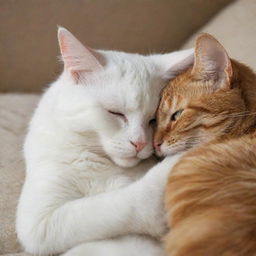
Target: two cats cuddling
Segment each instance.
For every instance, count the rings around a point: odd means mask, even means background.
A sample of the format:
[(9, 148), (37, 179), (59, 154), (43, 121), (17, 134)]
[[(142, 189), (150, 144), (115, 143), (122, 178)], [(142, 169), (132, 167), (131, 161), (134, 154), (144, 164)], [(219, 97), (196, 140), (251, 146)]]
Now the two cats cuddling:
[[(70, 32), (59, 27), (58, 36), (64, 67), (63, 73), (45, 92), (31, 120), (24, 147), (26, 166), (26, 178), (18, 205), (16, 226), (18, 237), (25, 250), (36, 255), (47, 255), (62, 254), (70, 256), (88, 255), (93, 256), (174, 256), (256, 255), (256, 133), (256, 75), (246, 66), (229, 58), (223, 46), (209, 34), (202, 34), (197, 39), (195, 49), (165, 54), (145, 56), (113, 51), (94, 50), (81, 44)], [(159, 163), (152, 156), (155, 149), (156, 154), (165, 158)]]

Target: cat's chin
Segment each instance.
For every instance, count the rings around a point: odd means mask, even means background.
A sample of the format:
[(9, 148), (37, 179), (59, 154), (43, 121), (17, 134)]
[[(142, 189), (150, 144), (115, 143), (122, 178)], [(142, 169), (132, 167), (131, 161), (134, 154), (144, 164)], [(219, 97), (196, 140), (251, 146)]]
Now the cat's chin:
[(136, 165), (142, 160), (136, 157), (131, 157), (129, 158), (112, 158), (113, 162), (117, 164), (117, 165), (121, 167), (125, 167), (127, 168), (136, 166)]

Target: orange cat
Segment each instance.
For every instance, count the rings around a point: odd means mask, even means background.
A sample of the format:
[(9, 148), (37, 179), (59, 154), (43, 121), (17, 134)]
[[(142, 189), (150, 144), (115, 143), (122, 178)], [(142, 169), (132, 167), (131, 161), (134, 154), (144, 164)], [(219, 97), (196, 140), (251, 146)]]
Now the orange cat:
[(155, 146), (159, 154), (166, 155), (188, 151), (172, 170), (169, 179), (166, 192), (165, 203), (168, 214), (168, 222), (170, 229), (164, 240), (168, 256), (245, 256), (256, 255), (256, 115), (256, 76), (248, 67), (229, 58), (225, 50), (218, 41), (208, 34), (203, 34), (197, 38), (194, 59), (194, 65), (176, 78), (165, 88), (157, 114), (157, 130), (155, 136)]

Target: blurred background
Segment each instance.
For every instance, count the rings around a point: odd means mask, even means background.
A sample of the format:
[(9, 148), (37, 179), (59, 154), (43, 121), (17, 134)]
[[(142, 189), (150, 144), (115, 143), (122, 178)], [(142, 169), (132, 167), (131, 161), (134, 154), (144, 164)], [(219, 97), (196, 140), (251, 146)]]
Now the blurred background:
[[(251, 29), (250, 33), (255, 33), (256, 0), (242, 0), (238, 1), (230, 0), (1, 0), (0, 6), (0, 92), (40, 92), (45, 85), (55, 79), (62, 66), (57, 62), (58, 48), (56, 35), (57, 25), (64, 26), (84, 43), (93, 48), (106, 49), (112, 49), (147, 54), (157, 52), (168, 52), (179, 49), (193, 33), (208, 23), (217, 15), (224, 12), (227, 19), (221, 19), (218, 29), (223, 31), (224, 26), (226, 30), (226, 36), (235, 41), (238, 51), (240, 51), (240, 26), (245, 26), (247, 30)], [(239, 23), (242, 14), (248, 22)], [(249, 19), (249, 12), (254, 14), (253, 21)], [(217, 36), (220, 31), (213, 30)], [(230, 28), (226, 25), (228, 21)], [(220, 40), (224, 37), (222, 33)], [(236, 5), (240, 7), (236, 10)]]
[(0, 0), (0, 255), (29, 256), (23, 250), (17, 240), (15, 230), (15, 217), (16, 207), (25, 175), (25, 167), (22, 152), (23, 143), (29, 121), (44, 88), (58, 76), (62, 69), (62, 65), (58, 60), (59, 52), (57, 38), (57, 24), (66, 27), (82, 42), (93, 48), (119, 50), (144, 54), (169, 52), (175, 50), (188, 48), (193, 46), (195, 36), (202, 31), (211, 33), (220, 41), (227, 50), (230, 56), (247, 64), (256, 70), (256, 0), (95, 0)]

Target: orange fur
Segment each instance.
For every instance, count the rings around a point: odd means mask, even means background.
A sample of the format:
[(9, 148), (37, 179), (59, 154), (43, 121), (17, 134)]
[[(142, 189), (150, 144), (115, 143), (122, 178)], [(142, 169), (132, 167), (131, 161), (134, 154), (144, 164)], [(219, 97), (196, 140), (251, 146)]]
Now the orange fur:
[[(157, 114), (158, 123), (154, 141), (159, 144), (163, 143), (174, 151), (188, 151), (178, 164), (172, 169), (168, 182), (165, 198), (165, 204), (168, 215), (168, 223), (170, 230), (164, 239), (166, 251), (169, 256), (232, 256), (247, 256), (256, 255), (256, 115), (256, 75), (246, 66), (228, 58), (224, 49), (214, 38), (207, 34), (203, 34), (197, 39), (194, 66), (176, 78), (165, 88)], [(176, 121), (170, 121), (170, 115), (180, 109), (185, 109)], [(207, 70), (209, 59), (216, 61), (217, 65), (213, 70)]]

